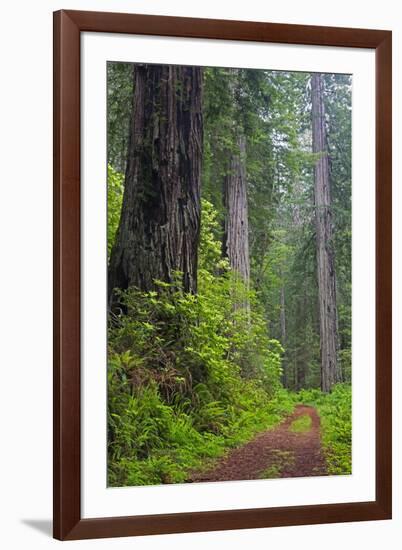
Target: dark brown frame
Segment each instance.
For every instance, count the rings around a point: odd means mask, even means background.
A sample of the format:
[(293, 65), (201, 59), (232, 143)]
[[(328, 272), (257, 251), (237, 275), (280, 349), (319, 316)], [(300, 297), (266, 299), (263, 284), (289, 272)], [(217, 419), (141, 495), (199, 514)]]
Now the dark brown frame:
[[(391, 420), (391, 139), (391, 93), (392, 33), (388, 31), (307, 26), (253, 22), (62, 10), (54, 13), (54, 305), (54, 537), (62, 540), (233, 529), (387, 519), (391, 518), (392, 502)], [(80, 502), (81, 473), (80, 468), (80, 128), (80, 34), (84, 31), (153, 35), (363, 48), (375, 48), (376, 64), (376, 501), (367, 502), (215, 511), (188, 513), (81, 519)]]

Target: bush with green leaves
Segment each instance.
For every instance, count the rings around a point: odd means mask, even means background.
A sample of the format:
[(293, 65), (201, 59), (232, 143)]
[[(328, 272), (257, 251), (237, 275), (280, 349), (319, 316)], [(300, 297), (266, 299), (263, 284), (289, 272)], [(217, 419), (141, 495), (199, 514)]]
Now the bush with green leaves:
[(293, 401), (280, 385), (282, 349), (278, 341), (268, 338), (266, 321), (258, 306), (256, 294), (239, 280), (222, 258), (216, 233), (219, 229), (212, 205), (203, 200), (203, 210), (198, 277), (198, 293), (194, 295), (183, 291), (180, 272), (171, 284), (155, 280), (155, 290), (146, 292), (133, 288), (118, 294), (125, 314), (110, 316), (109, 339), (108, 417), (109, 441), (109, 484), (115, 486), (182, 482), (186, 480), (191, 470), (207, 467), (209, 460), (223, 454), (227, 448), (241, 444), (257, 432), (273, 426), (293, 408)]
[(117, 172), (109, 163), (108, 168), (107, 179), (107, 235), (108, 255), (109, 257), (115, 240), (116, 234), (118, 227), (121, 212), (124, 186), (124, 174)]
[(316, 407), (320, 415), (322, 440), (329, 474), (350, 474), (352, 469), (351, 458), (352, 460), (352, 441), (351, 437), (352, 427), (352, 392), (350, 384), (339, 384), (333, 387), (332, 393), (326, 394), (317, 389), (303, 390), (299, 392), (298, 398), (302, 403), (311, 405)]

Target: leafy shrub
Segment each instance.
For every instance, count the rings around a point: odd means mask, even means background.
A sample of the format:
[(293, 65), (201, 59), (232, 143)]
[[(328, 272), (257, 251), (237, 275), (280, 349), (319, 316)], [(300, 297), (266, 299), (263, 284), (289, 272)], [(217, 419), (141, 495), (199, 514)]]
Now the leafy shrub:
[(229, 447), (241, 444), (257, 432), (275, 425), (284, 415), (292, 410), (294, 402), (280, 386), (282, 346), (268, 337), (266, 321), (258, 306), (255, 292), (245, 287), (221, 257), (220, 244), (215, 235), (218, 230), (216, 215), (211, 205), (203, 201), (203, 210), (197, 295), (183, 292), (180, 273), (171, 284), (155, 280), (155, 291), (145, 292), (132, 288), (119, 294), (125, 313), (111, 318), (108, 341), (109, 369), (108, 374), (109, 484), (115, 486), (184, 482), (192, 469), (206, 467), (209, 459), (219, 456)]
[(108, 255), (109, 257), (115, 240), (116, 234), (118, 227), (121, 212), (123, 195), (124, 175), (114, 170), (112, 166), (108, 164), (107, 199), (107, 239)]
[(303, 390), (299, 392), (298, 397), (300, 402), (312, 405), (316, 407), (320, 415), (321, 421), (322, 441), (327, 462), (328, 469), (328, 473), (333, 474), (350, 474), (352, 466), (351, 462), (352, 456), (352, 442), (351, 438), (352, 424), (351, 413), (352, 415), (352, 395), (351, 386), (347, 384), (338, 384), (333, 389), (331, 393), (325, 394), (317, 389)]

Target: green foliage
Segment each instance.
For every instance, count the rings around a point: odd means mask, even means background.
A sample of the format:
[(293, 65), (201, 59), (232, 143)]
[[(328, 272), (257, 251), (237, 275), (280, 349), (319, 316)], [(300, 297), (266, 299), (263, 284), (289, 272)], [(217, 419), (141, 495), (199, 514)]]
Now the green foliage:
[(312, 420), (310, 415), (306, 414), (299, 417), (290, 424), (289, 430), (295, 433), (302, 433), (310, 431), (312, 424)]
[(341, 371), (343, 375), (343, 380), (347, 383), (351, 384), (351, 375), (352, 367), (351, 369), (352, 357), (352, 352), (350, 348), (348, 348), (340, 350), (339, 355), (339, 359), (341, 367)]
[(108, 176), (107, 187), (108, 191), (107, 212), (107, 236), (108, 256), (109, 258), (114, 243), (119, 223), (121, 211), (124, 186), (124, 175), (115, 171), (111, 165), (108, 165)]
[(228, 269), (228, 263), (227, 259), (222, 258), (222, 252), (221, 237), (222, 229), (218, 217), (218, 212), (208, 200), (202, 198), (202, 205), (201, 214), (202, 218), (200, 239), (199, 248), (199, 268), (212, 274)]
[[(210, 204), (204, 202), (200, 249), (201, 253), (197, 296), (184, 292), (180, 283), (180, 273), (174, 283), (155, 282), (158, 290), (144, 293), (133, 288), (119, 294), (126, 311), (124, 315), (114, 317), (109, 330), (109, 484), (122, 485), (184, 482), (189, 474), (189, 470), (206, 466), (208, 459), (221, 455), (226, 448), (240, 444), (257, 432), (273, 426), (293, 408), (293, 401), (280, 386), (282, 348), (278, 342), (268, 337), (264, 318), (258, 310), (255, 294), (234, 277), (226, 263), (221, 260), (214, 232), (217, 228), (215, 212)], [(246, 300), (251, 307), (238, 307)]]
[(303, 390), (299, 392), (298, 397), (302, 403), (312, 405), (316, 407), (319, 413), (321, 420), (322, 441), (327, 461), (328, 473), (345, 475), (351, 473), (351, 439), (352, 421), (351, 417), (352, 409), (352, 395), (351, 386), (347, 384), (339, 384), (335, 386), (330, 394), (324, 394), (319, 389)]
[(124, 173), (126, 166), (126, 159), (128, 143), (129, 127), (131, 116), (133, 89), (133, 64), (121, 62), (107, 62), (107, 122), (108, 126), (107, 130), (108, 142), (108, 162), (116, 171)]

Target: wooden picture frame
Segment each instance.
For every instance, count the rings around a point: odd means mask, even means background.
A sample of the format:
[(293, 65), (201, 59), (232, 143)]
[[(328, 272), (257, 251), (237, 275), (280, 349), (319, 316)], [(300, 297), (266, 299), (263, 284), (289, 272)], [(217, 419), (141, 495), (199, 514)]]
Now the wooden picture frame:
[[(391, 163), (391, 91), (392, 35), (390, 31), (322, 27), (252, 22), (61, 10), (54, 13), (54, 537), (62, 540), (235, 529), (355, 521), (391, 519), (392, 500), (391, 423)], [(80, 35), (83, 31), (230, 40), (375, 49), (376, 62), (376, 338), (376, 501), (268, 508), (226, 510), (205, 512), (82, 519), (80, 499), (81, 488), (80, 447), (81, 430), (80, 381), (80, 111)]]

